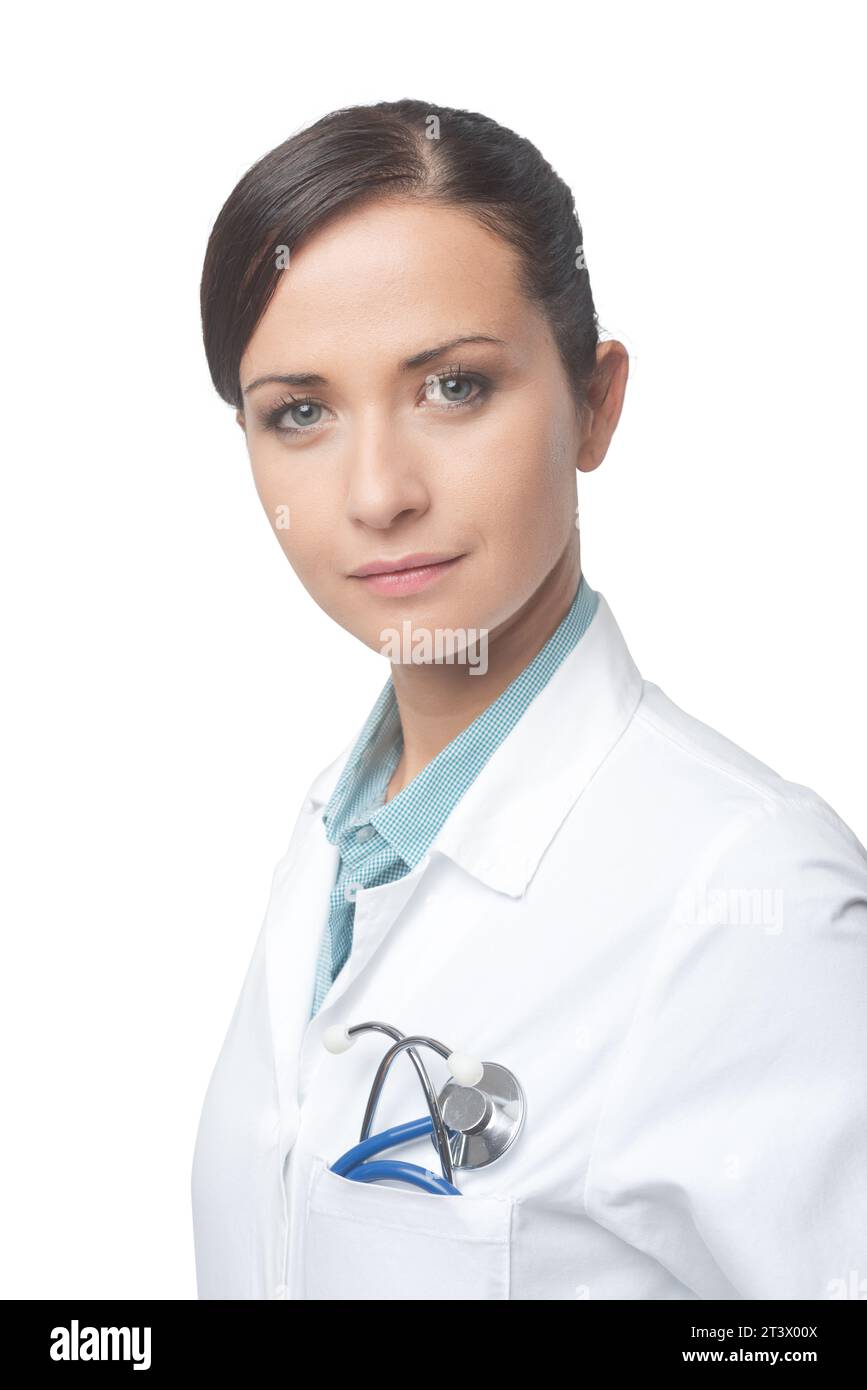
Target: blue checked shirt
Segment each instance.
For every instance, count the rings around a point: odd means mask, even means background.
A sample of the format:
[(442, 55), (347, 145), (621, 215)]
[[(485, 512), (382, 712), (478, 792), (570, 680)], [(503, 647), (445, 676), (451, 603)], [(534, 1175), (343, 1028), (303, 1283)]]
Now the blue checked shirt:
[(318, 959), (311, 1016), (315, 1015), (351, 951), (356, 891), (396, 880), (412, 870), (422, 859), (458, 801), (531, 702), (586, 630), (596, 611), (598, 596), (582, 576), (570, 609), (539, 653), (493, 702), (390, 801), (385, 803), (386, 792), (403, 748), (402, 728), (393, 684), (390, 676), (360, 733), (323, 814), (328, 840), (340, 848), (340, 864), (330, 901), (330, 912)]

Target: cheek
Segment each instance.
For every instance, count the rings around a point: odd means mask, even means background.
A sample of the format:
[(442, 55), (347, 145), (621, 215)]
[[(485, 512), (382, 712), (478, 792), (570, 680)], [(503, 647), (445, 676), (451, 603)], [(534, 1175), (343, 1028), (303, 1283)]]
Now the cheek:
[(556, 558), (568, 538), (573, 519), (577, 442), (571, 422), (558, 414), (557, 405), (541, 400), (531, 402), (525, 398), (498, 419), (482, 446), (474, 479), (477, 487), (484, 478), (485, 498), (478, 497), (486, 517), (480, 522), (491, 549), (497, 551), (500, 559), (506, 554), (519, 565), (533, 565)]
[(316, 573), (317, 564), (324, 565), (327, 552), (324, 539), (333, 528), (333, 514), (322, 486), (298, 469), (293, 470), (281, 451), (275, 454), (271, 449), (260, 451), (252, 460), (254, 483), (263, 509), (287, 558), (300, 575)]
[(271, 526), (281, 543), (286, 548), (285, 538), (290, 535), (293, 518), (293, 501), (289, 489), (281, 486), (277, 476), (254, 468), (255, 483), (260, 502)]

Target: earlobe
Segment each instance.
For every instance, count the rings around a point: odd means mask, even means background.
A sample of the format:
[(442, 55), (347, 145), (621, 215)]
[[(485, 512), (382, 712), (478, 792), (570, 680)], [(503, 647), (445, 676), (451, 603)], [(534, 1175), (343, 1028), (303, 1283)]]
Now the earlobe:
[(236, 412), (236, 421), (241, 428), (246, 434), (245, 420), (243, 415), (240, 410)]
[(589, 441), (585, 441), (580, 450), (577, 458), (576, 467), (578, 471), (588, 473), (592, 471), (600, 465), (604, 456), (604, 450), (601, 455), (592, 445)]

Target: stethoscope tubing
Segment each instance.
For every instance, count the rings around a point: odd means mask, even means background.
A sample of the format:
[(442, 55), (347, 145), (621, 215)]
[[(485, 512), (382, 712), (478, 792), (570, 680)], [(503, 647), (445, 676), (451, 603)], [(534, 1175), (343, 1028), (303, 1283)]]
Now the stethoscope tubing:
[(439, 1041), (420, 1035), (408, 1037), (396, 1028), (378, 1021), (370, 1021), (347, 1028), (347, 1037), (351, 1038), (368, 1031), (380, 1032), (392, 1038), (393, 1044), (380, 1063), (367, 1102), (360, 1135), (361, 1141), (367, 1140), (370, 1133), (384, 1083), (392, 1063), (401, 1052), (406, 1051), (414, 1066), (427, 1103), (435, 1143), (440, 1160), (444, 1182), (454, 1187), (454, 1175), (451, 1151), (436, 1092), (416, 1047), (420, 1045), (430, 1047), (447, 1059), (451, 1052)]
[(369, 1162), (372, 1156), (395, 1146), (433, 1134), (432, 1118), (428, 1115), (415, 1120), (391, 1127), (358, 1143), (330, 1165), (331, 1172), (354, 1181), (375, 1182), (389, 1179), (410, 1183), (430, 1193), (445, 1195), (462, 1195), (460, 1189), (443, 1177), (416, 1165), (396, 1160)]

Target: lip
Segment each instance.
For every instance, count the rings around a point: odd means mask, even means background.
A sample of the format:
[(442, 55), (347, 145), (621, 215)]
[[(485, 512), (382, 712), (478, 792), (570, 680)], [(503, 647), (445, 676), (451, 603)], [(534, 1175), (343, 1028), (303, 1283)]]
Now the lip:
[(420, 552), (410, 554), (391, 560), (376, 560), (360, 567), (352, 573), (352, 577), (365, 577), (375, 574), (389, 573), (435, 565), (448, 561), (457, 557), (448, 555)]
[(448, 556), (425, 553), (415, 553), (392, 560), (379, 560), (368, 563), (352, 573), (351, 577), (359, 579), (365, 586), (381, 594), (397, 595), (417, 592), (447, 573), (459, 562), (463, 555)]

